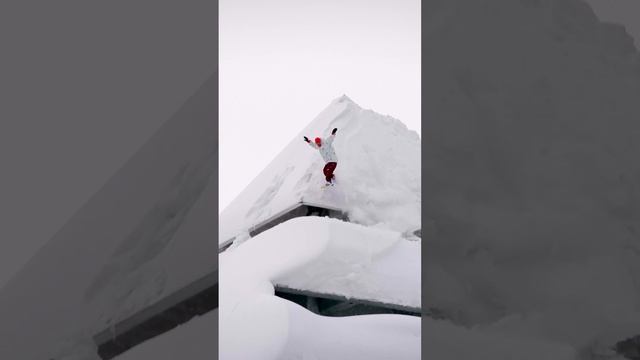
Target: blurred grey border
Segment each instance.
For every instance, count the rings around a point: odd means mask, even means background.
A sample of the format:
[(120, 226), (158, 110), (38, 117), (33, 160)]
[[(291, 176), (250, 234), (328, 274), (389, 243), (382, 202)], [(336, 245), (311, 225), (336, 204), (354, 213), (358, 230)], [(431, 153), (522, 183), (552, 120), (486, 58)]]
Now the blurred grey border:
[[(421, 127), (422, 131), (421, 142), (421, 161), (428, 157), (426, 153), (427, 147), (424, 146), (424, 129), (428, 129), (426, 122), (426, 112), (424, 106), (425, 102), (425, 92), (421, 91)], [(424, 328), (425, 319), (427, 318), (427, 310), (425, 303), (426, 293), (424, 279), (426, 278), (425, 267), (421, 267), (422, 272), (421, 276), (422, 282), (422, 289), (421, 293), (422, 305), (422, 323)], [(424, 28), (422, 20), (420, 23), (421, 33), (421, 51), (424, 55)], [(424, 170), (424, 165), (421, 168), (421, 187), (423, 190), (426, 186)], [(425, 337), (421, 336), (422, 344), (421, 358), (425, 360)], [(423, 246), (421, 246), (421, 260), (426, 258), (427, 251), (423, 241)], [(424, 229), (426, 222), (426, 215), (424, 211), (421, 212), (422, 222), (421, 229)], [(427, 17), (425, 7), (421, 5), (421, 19), (425, 19)], [(421, 56), (421, 68), (424, 68), (428, 60), (423, 56)], [(425, 79), (421, 70), (421, 90), (424, 88)], [(426, 202), (424, 190), (422, 193), (421, 203), (424, 204)]]
[[(9, 0), (0, 4), (0, 92), (1, 150), (5, 171), (13, 166), (25, 172), (20, 174), (3, 174), (2, 186), (9, 188), (17, 186), (17, 181), (46, 171), (67, 172), (65, 176), (57, 176), (65, 183), (63, 192), (59, 186), (57, 197), (71, 196), (76, 198), (65, 206), (82, 205), (93, 191), (99, 191), (102, 184), (156, 132), (200, 87), (211, 76), (218, 78), (218, 0), (144, 0), (93, 2), (79, 1), (19, 1)], [(25, 199), (3, 197), (0, 201), (15, 201), (15, 205), (47, 206), (49, 212), (68, 214), (65, 219), (41, 219), (29, 224), (29, 228), (56, 228), (73, 214), (73, 208), (61, 209), (59, 204), (41, 197), (40, 192), (56, 190), (36, 189)], [(82, 158), (83, 144), (89, 144), (104, 136), (109, 150), (100, 152), (101, 158)], [(53, 144), (62, 154), (103, 165), (78, 170), (77, 163), (51, 157)], [(216, 86), (210, 120), (218, 123), (218, 99)], [(24, 234), (15, 234), (14, 238), (53, 235), (37, 234), (23, 226)], [(47, 187), (47, 179), (39, 179), (33, 183)], [(16, 254), (32, 252), (23, 248), (16, 248)], [(216, 162), (214, 175), (217, 188), (218, 166)], [(213, 343), (217, 344), (217, 333), (211, 333)], [(2, 223), (9, 226), (10, 218), (4, 217)], [(20, 145), (29, 147), (22, 156)], [(218, 359), (216, 350), (208, 359)], [(90, 133), (86, 138), (78, 140), (84, 132)], [(217, 126), (213, 137), (218, 140)], [(24, 246), (15, 241), (15, 247)], [(38, 221), (48, 222), (41, 226)]]

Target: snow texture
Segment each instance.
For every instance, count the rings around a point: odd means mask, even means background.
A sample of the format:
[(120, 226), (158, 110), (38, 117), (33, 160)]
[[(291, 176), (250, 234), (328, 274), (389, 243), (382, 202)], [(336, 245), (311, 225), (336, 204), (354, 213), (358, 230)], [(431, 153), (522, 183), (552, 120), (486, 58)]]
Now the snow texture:
[[(409, 241), (398, 232), (367, 227), (331, 219), (323, 219), (321, 226), (329, 226), (329, 240), (322, 252), (306, 264), (287, 274), (273, 279), (276, 284), (300, 290), (307, 290), (327, 294), (341, 295), (350, 298), (368, 300), (417, 308), (421, 308), (421, 270), (420, 265), (421, 241)], [(306, 231), (315, 232), (317, 227), (312, 226)]]
[[(400, 243), (407, 241), (400, 238), (400, 234), (351, 224), (332, 219), (316, 217), (303, 217), (290, 220), (260, 234), (254, 238), (233, 249), (220, 254), (220, 360), (248, 359), (420, 359), (420, 318), (401, 315), (374, 315), (334, 318), (319, 316), (291, 302), (274, 296), (273, 284), (276, 279), (286, 277), (299, 271), (313, 270), (312, 275), (322, 279), (335, 279), (339, 288), (348, 290), (349, 284), (365, 287), (342, 266), (336, 269), (319, 266), (308, 268), (309, 264), (318, 259), (326, 263), (365, 266), (374, 258), (391, 251)], [(414, 296), (419, 294), (419, 280), (410, 291)], [(351, 251), (338, 252), (337, 248)]]
[(425, 2), (426, 17), (422, 19), (424, 29), (423, 104), (425, 122), (423, 126), (425, 201), (422, 211), (429, 219), (423, 227), (425, 281), (425, 305), (439, 309), (458, 325), (485, 327), (497, 332), (568, 345), (587, 358), (597, 352), (594, 348), (640, 334), (640, 131), (640, 61), (632, 40), (621, 26), (601, 23), (583, 0), (448, 0)]
[[(351, 221), (370, 226), (375, 225), (402, 232), (417, 230), (420, 226), (421, 191), (420, 186), (420, 139), (415, 131), (408, 130), (404, 124), (396, 119), (363, 109), (346, 96), (341, 96), (335, 100), (323, 111), (297, 136), (279, 154), (220, 215), (220, 234), (219, 239), (221, 243), (248, 231), (251, 227), (300, 202), (322, 205), (347, 211)], [(328, 137), (333, 128), (339, 128), (333, 145), (339, 159), (336, 171), (336, 186), (323, 190), (321, 185), (325, 183), (322, 171), (324, 163), (318, 151), (311, 149), (302, 138)]]

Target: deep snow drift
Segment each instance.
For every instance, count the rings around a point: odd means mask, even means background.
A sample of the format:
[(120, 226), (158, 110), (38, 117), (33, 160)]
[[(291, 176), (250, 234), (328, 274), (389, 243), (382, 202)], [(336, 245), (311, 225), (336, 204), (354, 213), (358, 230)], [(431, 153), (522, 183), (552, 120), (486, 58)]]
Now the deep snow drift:
[(426, 17), (422, 19), (424, 31), (424, 145), (427, 156), (423, 159), (426, 201), (422, 210), (431, 221), (424, 224), (425, 268), (425, 306), (438, 308), (456, 323), (568, 344), (582, 354), (601, 351), (595, 348), (640, 333), (640, 160), (640, 66), (633, 42), (620, 26), (601, 23), (583, 0), (498, 0), (492, 1), (448, 0), (425, 2)]
[[(301, 272), (310, 272), (316, 277), (338, 281), (333, 285), (340, 289), (368, 290), (369, 296), (385, 295), (384, 289), (403, 286), (384, 282), (390, 278), (378, 279), (380, 287), (365, 288), (372, 282), (363, 282), (346, 267), (307, 266), (315, 260), (324, 258), (324, 264), (331, 264), (330, 258), (354, 267), (352, 271), (369, 266), (373, 259), (388, 253), (407, 240), (402, 238), (400, 233), (364, 227), (332, 219), (316, 217), (303, 217), (290, 220), (260, 234), (237, 247), (220, 254), (220, 360), (253, 359), (419, 359), (420, 355), (420, 318), (400, 315), (374, 315), (334, 318), (319, 316), (289, 301), (275, 297), (273, 285), (276, 279)], [(404, 293), (419, 297), (419, 280), (420, 272), (411, 273), (418, 281), (409, 283)], [(395, 267), (407, 266), (411, 270), (417, 270), (409, 264), (402, 263), (403, 257), (395, 257)], [(335, 247), (344, 250), (352, 250), (336, 252)], [(419, 252), (408, 257), (419, 257)]]
[(274, 278), (274, 283), (300, 290), (307, 290), (322, 293), (417, 308), (421, 308), (421, 241), (409, 241), (399, 232), (368, 227), (331, 219), (323, 219), (319, 227), (313, 219), (307, 230), (309, 234), (305, 237), (322, 236), (322, 229), (327, 226), (329, 230), (323, 251), (315, 256), (312, 260), (292, 271)]
[[(378, 114), (370, 110), (363, 109), (345, 95), (336, 99), (323, 111), (297, 136), (282, 151), (220, 215), (220, 243), (246, 232), (250, 227), (301, 201), (338, 208), (348, 212), (351, 221), (370, 226), (377, 226), (399, 231), (412, 231), (420, 228), (420, 139), (416, 132), (407, 129), (403, 123), (391, 117)], [(339, 160), (336, 171), (337, 185), (329, 191), (320, 190), (324, 180), (322, 173), (323, 162), (318, 152), (312, 149), (302, 140), (305, 135), (311, 138), (318, 136), (326, 137), (335, 126), (339, 129), (333, 144)]]

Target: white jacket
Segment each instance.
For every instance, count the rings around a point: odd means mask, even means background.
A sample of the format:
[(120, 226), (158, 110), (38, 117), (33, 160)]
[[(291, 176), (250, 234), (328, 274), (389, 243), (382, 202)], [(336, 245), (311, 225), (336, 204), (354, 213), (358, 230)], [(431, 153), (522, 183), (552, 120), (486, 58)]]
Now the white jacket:
[(321, 139), (321, 146), (318, 146), (314, 141), (310, 141), (309, 144), (313, 149), (318, 149), (322, 157), (325, 162), (337, 162), (338, 159), (332, 146), (332, 144), (335, 138), (335, 135), (331, 135), (325, 139)]

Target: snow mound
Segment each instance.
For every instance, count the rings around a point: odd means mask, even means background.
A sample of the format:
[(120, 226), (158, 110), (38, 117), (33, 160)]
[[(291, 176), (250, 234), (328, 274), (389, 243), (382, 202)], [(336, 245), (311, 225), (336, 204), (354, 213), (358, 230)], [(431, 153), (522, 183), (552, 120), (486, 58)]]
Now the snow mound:
[[(412, 231), (420, 227), (421, 190), (420, 185), (420, 139), (416, 132), (409, 130), (399, 120), (363, 109), (346, 96), (341, 96), (335, 100), (323, 111), (298, 135), (283, 150), (220, 215), (220, 242), (226, 241), (291, 206), (301, 202), (336, 208), (348, 212), (351, 221), (367, 225), (375, 225), (399, 231)], [(302, 141), (303, 137), (327, 137), (335, 126), (339, 129), (333, 144), (339, 160), (336, 172), (337, 186), (321, 190), (324, 179), (322, 172), (323, 162), (318, 152)]]
[[(288, 359), (313, 358), (357, 359), (420, 358), (420, 318), (398, 315), (374, 315), (345, 318), (327, 318), (316, 315), (301, 307), (286, 300), (275, 297), (273, 284), (276, 279), (295, 273), (330, 249), (333, 243), (348, 241), (342, 235), (353, 235), (352, 225), (330, 219), (317, 217), (304, 217), (290, 220), (262, 233), (233, 249), (220, 254), (220, 329), (220, 358), (225, 360), (244, 359)], [(384, 254), (399, 241), (399, 235), (393, 236), (387, 231), (362, 228), (361, 231), (368, 231), (370, 236), (368, 243), (357, 239), (351, 243), (355, 251), (345, 253), (346, 257), (366, 262), (380, 254)]]

